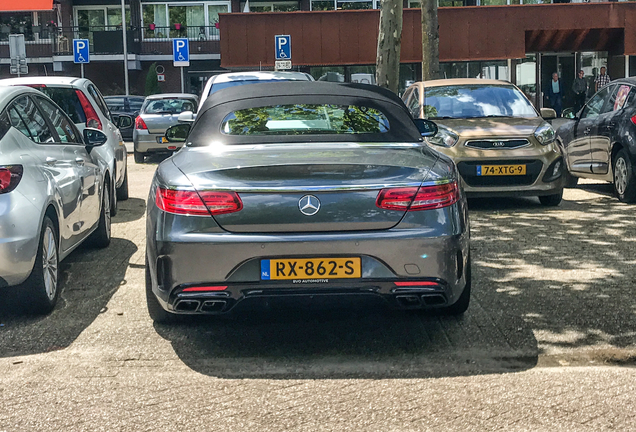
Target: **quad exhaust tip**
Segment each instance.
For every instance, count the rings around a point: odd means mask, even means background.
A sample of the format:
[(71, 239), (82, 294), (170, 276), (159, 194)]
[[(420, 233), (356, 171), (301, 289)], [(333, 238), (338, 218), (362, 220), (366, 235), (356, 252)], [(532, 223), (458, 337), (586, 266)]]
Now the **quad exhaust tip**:
[(175, 306), (175, 311), (185, 313), (193, 313), (197, 312), (202, 313), (219, 313), (223, 311), (227, 303), (225, 300), (206, 300), (202, 301), (194, 299), (184, 299), (177, 302)]
[(396, 295), (396, 300), (401, 307), (412, 309), (420, 308), (424, 307), (441, 306), (445, 305), (447, 303), (446, 299), (443, 295), (439, 294), (427, 294), (423, 295), (411, 294), (406, 295)]

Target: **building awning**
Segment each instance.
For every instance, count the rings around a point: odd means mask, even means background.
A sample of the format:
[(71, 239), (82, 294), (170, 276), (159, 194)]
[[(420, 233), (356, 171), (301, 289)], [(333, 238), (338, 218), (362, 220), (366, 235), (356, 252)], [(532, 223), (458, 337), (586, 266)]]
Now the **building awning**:
[(4, 2), (4, 0), (0, 6), (0, 12), (19, 11), (42, 11), (51, 10), (53, 7), (53, 0), (23, 0), (19, 1), (13, 2), (8, 1)]

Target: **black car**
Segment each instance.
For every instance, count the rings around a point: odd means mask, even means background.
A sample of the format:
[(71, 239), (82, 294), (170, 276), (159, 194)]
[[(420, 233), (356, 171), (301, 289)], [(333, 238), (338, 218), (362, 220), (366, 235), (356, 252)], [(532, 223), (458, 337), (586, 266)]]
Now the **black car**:
[(560, 126), (557, 134), (563, 146), (567, 167), (570, 175), (568, 186), (574, 187), (580, 177), (612, 182), (617, 196), (623, 202), (636, 202), (636, 177), (634, 173), (634, 164), (636, 160), (636, 78), (617, 79), (599, 90), (573, 118)]
[[(112, 115), (115, 122), (117, 121), (118, 114), (127, 114), (132, 116), (133, 120), (137, 117), (142, 106), (145, 100), (145, 96), (128, 96), (123, 95), (119, 96), (108, 96), (104, 97), (107, 105)], [(133, 129), (134, 123), (128, 128), (120, 128), (120, 131), (125, 141), (132, 141)]]

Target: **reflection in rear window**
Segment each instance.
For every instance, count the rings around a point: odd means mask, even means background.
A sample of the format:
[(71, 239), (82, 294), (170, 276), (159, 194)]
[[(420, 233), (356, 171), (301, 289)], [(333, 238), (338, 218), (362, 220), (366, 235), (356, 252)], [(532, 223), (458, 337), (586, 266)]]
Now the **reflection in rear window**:
[(42, 87), (37, 89), (40, 90), (52, 99), (71, 119), (75, 124), (86, 123), (86, 116), (80, 102), (75, 90), (71, 88)]
[(387, 117), (380, 110), (363, 106), (344, 105), (332, 105), (295, 104), (291, 105), (280, 105), (238, 110), (231, 113), (224, 119), (222, 126), (223, 133), (230, 135), (292, 135), (315, 134), (374, 134), (388, 132), (390, 127)]

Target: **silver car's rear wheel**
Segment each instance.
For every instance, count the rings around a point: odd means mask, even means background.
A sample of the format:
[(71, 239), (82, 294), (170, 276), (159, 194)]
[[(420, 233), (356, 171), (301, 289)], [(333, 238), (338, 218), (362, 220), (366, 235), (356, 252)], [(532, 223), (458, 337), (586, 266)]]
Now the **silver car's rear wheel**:
[(24, 302), (30, 312), (41, 314), (49, 313), (54, 308), (59, 296), (59, 267), (58, 240), (57, 229), (50, 217), (46, 216), (44, 219), (34, 266), (30, 276), (23, 284), (24, 292)]
[(627, 183), (627, 167), (624, 159), (618, 157), (615, 165), (614, 176), (614, 182), (616, 189), (616, 191), (619, 195), (624, 193), (626, 189)]
[(102, 201), (103, 201), (98, 226), (91, 236), (91, 240), (94, 246), (101, 248), (105, 248), (110, 244), (111, 238), (111, 210), (110, 205), (111, 201), (110, 196), (110, 186), (107, 182), (104, 186)]

